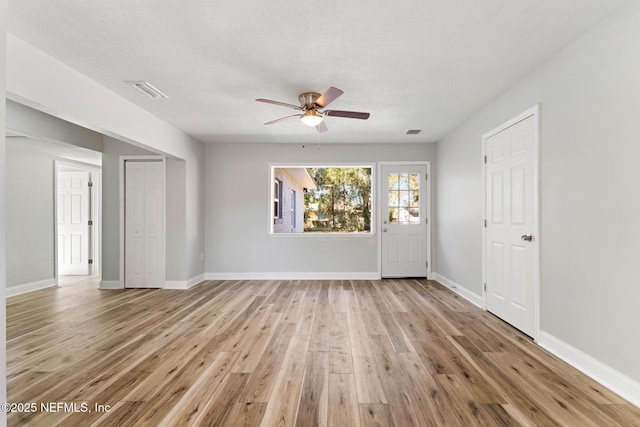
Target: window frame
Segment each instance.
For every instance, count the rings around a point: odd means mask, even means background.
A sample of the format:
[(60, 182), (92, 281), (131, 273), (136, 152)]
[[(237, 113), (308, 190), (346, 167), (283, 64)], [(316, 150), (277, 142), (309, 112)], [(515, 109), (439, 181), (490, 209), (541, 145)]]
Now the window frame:
[(290, 206), (291, 218), (291, 223), (290, 225), (292, 230), (295, 230), (297, 227), (297, 192), (295, 189), (291, 189), (290, 196), (290, 200), (291, 208)]
[(276, 178), (272, 174), (272, 181), (271, 203), (272, 223), (276, 224), (278, 220), (283, 220), (282, 211), (283, 213), (282, 205), (282, 181)]
[[(319, 163), (269, 163), (268, 168), (269, 183), (272, 183), (277, 179), (275, 176), (275, 169), (286, 168), (368, 168), (372, 171), (370, 176), (371, 194), (370, 230), (366, 232), (295, 232), (291, 233), (281, 232), (274, 232), (275, 220), (270, 219), (268, 223), (268, 235), (271, 237), (283, 238), (281, 237), (300, 238), (370, 238), (376, 236), (377, 232), (378, 200), (377, 166), (376, 162), (332, 163), (323, 162)], [(270, 184), (269, 197), (269, 218), (272, 218), (275, 186)], [(297, 205), (297, 209), (302, 208)], [(306, 208), (303, 204), (302, 209)]]

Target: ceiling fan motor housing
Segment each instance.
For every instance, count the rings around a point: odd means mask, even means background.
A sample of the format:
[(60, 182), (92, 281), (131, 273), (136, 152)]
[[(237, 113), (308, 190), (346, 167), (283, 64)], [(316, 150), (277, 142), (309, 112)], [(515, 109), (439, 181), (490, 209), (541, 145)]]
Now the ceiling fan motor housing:
[(315, 105), (315, 101), (321, 96), (319, 93), (315, 92), (307, 92), (300, 94), (299, 97), (298, 96), (300, 104), (305, 110), (308, 109), (314, 109), (318, 107)]

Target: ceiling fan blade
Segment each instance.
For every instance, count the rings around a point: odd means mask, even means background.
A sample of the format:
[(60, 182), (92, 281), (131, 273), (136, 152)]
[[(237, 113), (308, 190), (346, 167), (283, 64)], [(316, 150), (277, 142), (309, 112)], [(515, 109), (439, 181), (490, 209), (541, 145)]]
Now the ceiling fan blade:
[(316, 130), (320, 133), (324, 133), (324, 132), (328, 131), (328, 127), (326, 125), (324, 121), (321, 121), (316, 127), (315, 125)]
[(331, 87), (325, 91), (315, 102), (315, 104), (322, 108), (326, 107), (328, 105), (333, 101), (344, 93), (343, 91), (334, 87)]
[(347, 111), (335, 110), (326, 110), (323, 114), (325, 115), (338, 117), (349, 118), (360, 119), (365, 120), (370, 117), (370, 113), (360, 112)]
[(300, 110), (302, 110), (302, 107), (292, 104), (277, 101), (261, 98), (259, 98), (255, 101), (271, 104), (278, 105), (295, 109)]
[(301, 114), (294, 114), (296, 115), (292, 115), (284, 117), (271, 121), (264, 123), (266, 125), (272, 125), (295, 117), (298, 118), (302, 116)]

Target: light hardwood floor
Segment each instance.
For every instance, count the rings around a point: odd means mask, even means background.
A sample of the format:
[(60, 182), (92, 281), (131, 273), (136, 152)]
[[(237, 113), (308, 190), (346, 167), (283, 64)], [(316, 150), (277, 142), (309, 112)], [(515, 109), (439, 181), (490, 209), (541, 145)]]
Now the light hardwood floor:
[[(8, 401), (18, 403), (64, 402), (76, 405), (77, 412), (51, 412), (9, 413), (8, 425), (51, 426), (260, 426), (436, 426), (441, 425), (464, 426), (640, 426), (640, 410), (535, 345), (530, 339), (488, 313), (478, 309), (435, 282), (423, 280), (373, 281), (208, 281), (188, 290), (96, 290), (95, 283), (48, 289), (7, 299)], [(109, 405), (109, 412), (96, 412), (94, 404)]]

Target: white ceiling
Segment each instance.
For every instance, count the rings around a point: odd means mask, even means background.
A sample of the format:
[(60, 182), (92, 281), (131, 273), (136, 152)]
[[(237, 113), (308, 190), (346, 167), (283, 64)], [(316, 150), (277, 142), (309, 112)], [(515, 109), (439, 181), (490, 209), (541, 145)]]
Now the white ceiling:
[[(622, 5), (626, 0), (379, 0), (359, 1), (331, 0), (317, 1), (287, 0), (192, 0), (185, 2), (173, 0), (9, 0), (9, 31), (73, 67), (127, 99), (204, 142), (434, 142), (581, 33)], [(297, 111), (253, 101), (260, 97), (296, 104), (298, 93), (313, 90), (321, 93), (331, 85), (346, 92), (329, 106), (333, 109), (371, 112), (371, 118), (365, 121), (331, 117), (324, 119), (330, 131), (321, 135), (295, 119), (268, 127), (261, 124)], [(169, 100), (154, 101), (123, 83), (129, 80), (146, 80), (170, 96)], [(420, 135), (404, 135), (408, 129), (423, 129)]]

